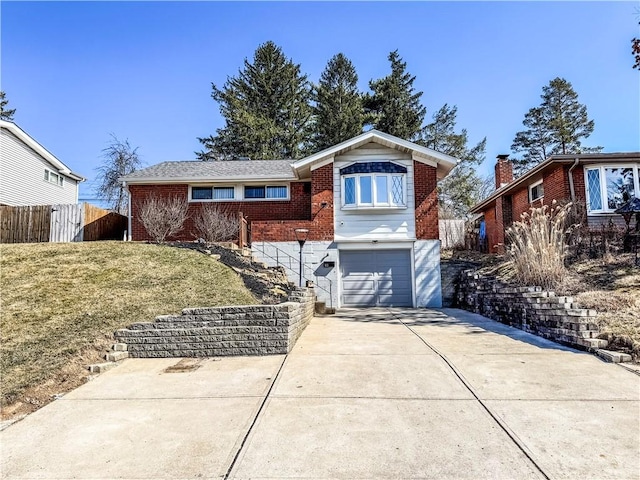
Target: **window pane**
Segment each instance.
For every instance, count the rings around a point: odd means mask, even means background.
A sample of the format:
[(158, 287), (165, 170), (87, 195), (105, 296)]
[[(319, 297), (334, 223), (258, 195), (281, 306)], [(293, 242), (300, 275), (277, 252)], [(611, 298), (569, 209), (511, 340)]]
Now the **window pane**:
[(205, 200), (212, 199), (212, 188), (210, 187), (192, 187), (192, 199), (195, 200)]
[(531, 197), (530, 201), (533, 201), (542, 197), (543, 197), (544, 193), (543, 184), (538, 184), (538, 185), (531, 187), (530, 192)]
[(355, 177), (346, 177), (344, 180), (344, 189), (345, 187), (344, 197), (345, 205), (352, 205), (356, 203), (355, 190)]
[(392, 200), (395, 205), (404, 205), (403, 182), (403, 176), (392, 176)]
[(361, 176), (359, 180), (360, 180), (360, 203), (367, 204), (372, 204), (372, 180), (371, 176)]
[(389, 201), (388, 197), (387, 176), (375, 176), (376, 188), (376, 203), (388, 203)]
[(233, 199), (234, 197), (234, 187), (215, 187), (214, 190), (214, 199)]
[(287, 188), (284, 186), (268, 186), (267, 189), (267, 198), (284, 199), (288, 198), (287, 197)]
[(49, 179), (49, 172), (50, 171), (46, 170), (44, 172), (44, 178), (47, 182)]
[(633, 168), (605, 168), (605, 172), (607, 199), (607, 204), (609, 209), (615, 209), (617, 208), (634, 196)]
[(600, 169), (591, 169), (587, 171), (587, 185), (588, 191), (589, 203), (588, 210), (602, 210), (602, 202), (600, 186)]
[(250, 199), (256, 199), (265, 198), (265, 187), (263, 186), (245, 186), (245, 198)]

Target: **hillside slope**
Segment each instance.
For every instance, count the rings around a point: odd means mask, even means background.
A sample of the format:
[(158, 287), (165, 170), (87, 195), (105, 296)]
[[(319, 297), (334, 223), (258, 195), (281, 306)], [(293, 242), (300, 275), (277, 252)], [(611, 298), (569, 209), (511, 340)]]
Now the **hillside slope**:
[(112, 332), (133, 322), (150, 321), (158, 314), (176, 313), (188, 306), (210, 306), (257, 303), (236, 272), (209, 256), (190, 250), (149, 244), (114, 242), (86, 242), (88, 243), (0, 245), (0, 339), (2, 346), (0, 361), (0, 374), (2, 378), (2, 405), (4, 417), (30, 411), (49, 401), (52, 395), (66, 392), (87, 380), (87, 364), (99, 362), (113, 340)]

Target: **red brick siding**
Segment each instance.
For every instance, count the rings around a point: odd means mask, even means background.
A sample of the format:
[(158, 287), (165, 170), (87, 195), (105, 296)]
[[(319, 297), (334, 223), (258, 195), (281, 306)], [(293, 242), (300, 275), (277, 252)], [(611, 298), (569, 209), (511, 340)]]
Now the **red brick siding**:
[(497, 242), (496, 215), (496, 210), (494, 205), (483, 212), (485, 222), (485, 226), (488, 244), (489, 252), (494, 254), (496, 251), (495, 246)]
[(414, 184), (415, 206), (416, 239), (439, 239), (438, 214), (438, 203), (436, 169), (433, 167), (414, 160)]
[[(311, 216), (311, 193), (305, 193), (305, 184), (301, 182), (290, 183), (290, 201), (250, 201), (218, 202), (214, 204), (235, 213), (242, 212), (249, 222), (264, 220), (309, 220)], [(151, 239), (139, 220), (138, 215), (140, 207), (149, 194), (154, 193), (162, 198), (169, 198), (176, 195), (188, 202), (188, 184), (173, 184), (171, 185), (130, 185), (129, 189), (132, 196), (132, 239), (138, 241)], [(203, 205), (209, 204), (209, 202), (190, 202), (189, 207), (189, 216), (182, 230), (173, 240), (192, 240), (197, 238), (194, 223), (194, 219)]]
[[(585, 174), (584, 168), (582, 165), (578, 165), (571, 173), (573, 178), (574, 188), (576, 199), (576, 201), (586, 202)], [(569, 191), (569, 187), (567, 187), (567, 191)], [(568, 181), (568, 174), (567, 176), (567, 183)]]
[(514, 178), (513, 175), (513, 164), (510, 160), (506, 159), (502, 159), (498, 158), (495, 167), (495, 182), (496, 190), (502, 186), (512, 182)]
[[(556, 165), (543, 173), (544, 198), (539, 200), (529, 203), (529, 187), (532, 181), (509, 193), (511, 197), (512, 221), (520, 221), (523, 213), (528, 213), (530, 208), (545, 205), (551, 206), (554, 200), (563, 201), (571, 198), (568, 171), (571, 165)], [(490, 251), (496, 252), (495, 244), (504, 243), (504, 226), (502, 222), (496, 220), (496, 212), (492, 206), (483, 212), (485, 220)], [(572, 173), (577, 201), (585, 201), (584, 171), (582, 166), (577, 166)], [(502, 198), (496, 200), (496, 210), (501, 210)], [(501, 211), (497, 218), (503, 218)]]
[[(553, 169), (545, 171), (543, 175), (544, 197), (544, 204), (550, 206), (554, 200), (558, 201), (565, 200), (570, 198), (569, 186), (567, 173), (568, 167), (561, 165), (557, 165)], [(540, 207), (539, 203), (532, 206)]]
[[(251, 235), (252, 241), (295, 241), (295, 228), (304, 228), (309, 230), (307, 240), (330, 241), (334, 240), (334, 212), (333, 189), (333, 164), (331, 163), (312, 171), (311, 192), (311, 218), (304, 221), (281, 219), (253, 221), (251, 225)], [(327, 205), (322, 207), (323, 201)]]

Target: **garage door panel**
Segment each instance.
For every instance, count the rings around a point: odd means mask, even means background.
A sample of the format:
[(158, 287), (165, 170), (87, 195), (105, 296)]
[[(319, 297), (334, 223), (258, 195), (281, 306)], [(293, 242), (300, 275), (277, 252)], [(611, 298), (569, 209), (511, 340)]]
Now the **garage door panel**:
[(384, 250), (380, 251), (343, 251), (340, 255), (342, 283), (343, 306), (411, 306), (412, 302), (411, 259), (410, 250)]

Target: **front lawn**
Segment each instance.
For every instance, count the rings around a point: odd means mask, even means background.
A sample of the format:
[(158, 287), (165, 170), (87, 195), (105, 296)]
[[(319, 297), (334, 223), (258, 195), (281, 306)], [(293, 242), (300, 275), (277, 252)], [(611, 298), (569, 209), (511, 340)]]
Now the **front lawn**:
[(86, 365), (98, 362), (113, 342), (113, 332), (134, 322), (151, 321), (158, 314), (176, 313), (188, 306), (211, 306), (258, 303), (234, 271), (210, 257), (192, 250), (147, 244), (123, 242), (87, 242), (85, 243), (0, 245), (0, 340), (2, 344), (0, 371), (2, 382), (1, 402), (3, 407), (3, 416), (29, 411), (49, 401), (52, 395), (66, 391), (84, 382), (87, 376)]

